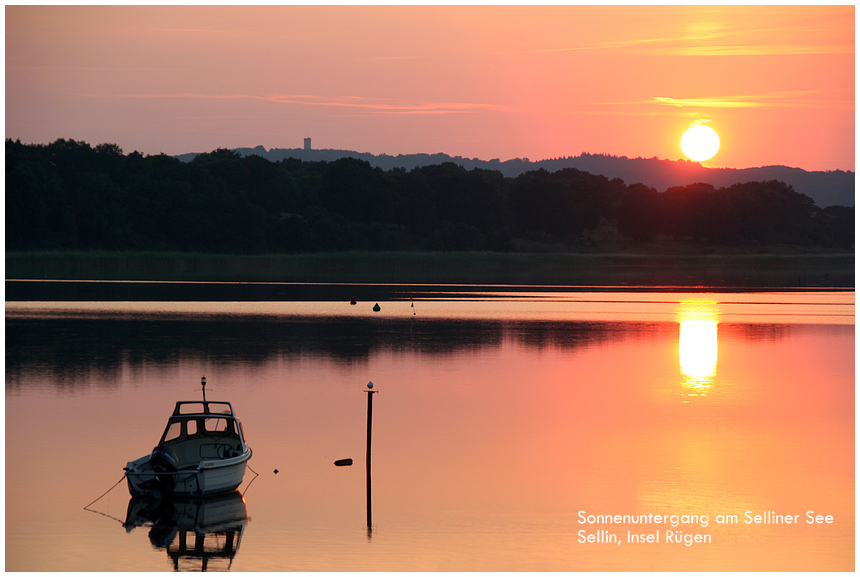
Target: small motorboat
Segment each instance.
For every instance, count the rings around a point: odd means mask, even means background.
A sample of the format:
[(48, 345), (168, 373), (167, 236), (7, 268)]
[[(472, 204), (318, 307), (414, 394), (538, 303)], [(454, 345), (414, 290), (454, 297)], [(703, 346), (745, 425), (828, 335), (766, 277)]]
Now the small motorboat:
[(241, 422), (234, 413), (231, 403), (222, 401), (207, 401), (206, 396), (206, 377), (202, 381), (203, 401), (177, 401), (160, 441), (151, 453), (128, 463), (124, 470), (131, 496), (206, 496), (229, 492), (237, 489), (242, 483), (247, 465), (252, 453), (245, 440)]

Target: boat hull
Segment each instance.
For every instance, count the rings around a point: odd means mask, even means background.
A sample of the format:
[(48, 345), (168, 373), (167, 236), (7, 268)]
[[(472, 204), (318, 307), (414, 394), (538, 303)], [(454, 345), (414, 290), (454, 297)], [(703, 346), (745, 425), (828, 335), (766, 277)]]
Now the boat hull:
[(154, 471), (149, 464), (150, 454), (128, 463), (125, 474), (130, 494), (135, 497), (156, 495), (167, 496), (207, 496), (225, 493), (238, 489), (242, 482), (252, 451), (247, 447), (245, 452), (233, 458), (200, 461), (195, 467), (184, 468), (174, 472), (166, 472)]

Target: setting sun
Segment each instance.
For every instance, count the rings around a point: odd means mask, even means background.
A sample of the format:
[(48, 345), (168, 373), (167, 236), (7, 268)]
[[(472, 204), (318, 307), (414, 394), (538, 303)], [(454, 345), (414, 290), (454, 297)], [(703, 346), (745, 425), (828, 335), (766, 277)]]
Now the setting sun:
[(695, 161), (704, 161), (710, 159), (716, 154), (720, 147), (720, 138), (715, 130), (705, 125), (695, 125), (687, 130), (682, 137), (680, 143), (682, 150), (686, 156)]

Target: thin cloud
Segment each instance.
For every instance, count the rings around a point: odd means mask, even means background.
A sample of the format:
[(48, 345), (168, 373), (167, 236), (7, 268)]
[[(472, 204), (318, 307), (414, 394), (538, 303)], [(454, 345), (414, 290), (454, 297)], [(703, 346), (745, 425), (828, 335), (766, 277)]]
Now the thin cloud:
[(754, 56), (787, 55), (849, 54), (854, 52), (853, 46), (841, 45), (802, 45), (783, 44), (779, 45), (737, 45), (715, 46), (681, 46), (663, 53), (667, 55), (690, 56)]
[(124, 71), (179, 71), (196, 70), (192, 67), (168, 67), (160, 66), (156, 67), (134, 66), (55, 66), (43, 65), (39, 66), (27, 65), (11, 65), (6, 67), (6, 71), (13, 70), (19, 70), (24, 71), (28, 70), (37, 71), (94, 71), (101, 72)]
[(529, 54), (598, 51), (624, 51), (656, 56), (753, 56), (788, 55), (854, 54), (854, 46), (845, 44), (831, 44), (815, 45), (793, 44), (722, 44), (705, 42), (715, 40), (721, 35), (712, 34), (665, 38), (656, 38), (596, 43), (588, 45), (509, 52), (504, 54)]
[(365, 60), (372, 61), (390, 61), (413, 60), (426, 60), (428, 57), (420, 56), (373, 56), (371, 57), (366, 57)]
[[(650, 103), (681, 108), (686, 107), (717, 108), (749, 108), (762, 107), (803, 108), (835, 108), (847, 106), (848, 101), (839, 99), (823, 99), (815, 98), (829, 93), (826, 91), (812, 90), (804, 91), (784, 91), (774, 92), (757, 95), (737, 95), (714, 97), (688, 98), (677, 98), (661, 96), (653, 97)], [(853, 109), (853, 101), (850, 104)]]
[[(855, 49), (853, 27), (833, 27), (819, 30), (799, 29), (793, 34), (785, 28), (738, 29), (734, 25), (729, 29), (717, 22), (707, 22), (695, 26), (692, 32), (649, 38), (630, 38), (579, 45), (511, 52), (507, 54), (529, 54), (596, 51), (620, 51), (650, 55), (679, 56), (753, 56), (776, 55), (842, 54), (853, 54)], [(776, 36), (790, 41), (767, 40)], [(821, 39), (808, 39), (811, 33)]]
[(231, 29), (216, 29), (212, 28), (208, 29), (204, 28), (165, 28), (153, 28), (153, 31), (159, 32), (182, 33), (193, 33), (216, 34), (233, 34), (237, 32), (237, 30)]
[[(654, 45), (667, 42), (678, 42), (685, 39), (674, 37), (672, 38), (656, 38), (630, 39), (615, 41), (609, 41), (573, 46), (529, 50), (506, 52), (501, 54), (534, 54), (547, 53), (570, 52), (600, 51), (603, 50), (615, 50), (631, 48)], [(692, 37), (685, 37), (688, 42)]]
[(767, 106), (763, 102), (752, 100), (748, 97), (697, 98), (677, 99), (669, 97), (653, 97), (653, 101), (661, 104), (680, 108), (690, 106), (718, 108), (745, 108)]
[(85, 93), (78, 96), (98, 98), (161, 99), (224, 100), (255, 100), (290, 105), (360, 109), (373, 114), (403, 115), (416, 114), (450, 114), (480, 111), (499, 111), (509, 109), (498, 105), (481, 103), (411, 101), (396, 101), (374, 100), (358, 96), (334, 97), (300, 94), (279, 94), (261, 95), (237, 93), (227, 94), (178, 93), (156, 94), (139, 93), (135, 94), (105, 94)]

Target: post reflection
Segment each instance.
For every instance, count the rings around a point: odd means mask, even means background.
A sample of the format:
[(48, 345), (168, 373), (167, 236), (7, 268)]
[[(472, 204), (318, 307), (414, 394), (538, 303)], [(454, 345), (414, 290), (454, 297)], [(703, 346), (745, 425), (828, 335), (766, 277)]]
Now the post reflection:
[(718, 321), (717, 302), (690, 302), (681, 302), (678, 314), (679, 325), (679, 361), (683, 387), (687, 387), (689, 396), (706, 396), (714, 381), (718, 355)]

